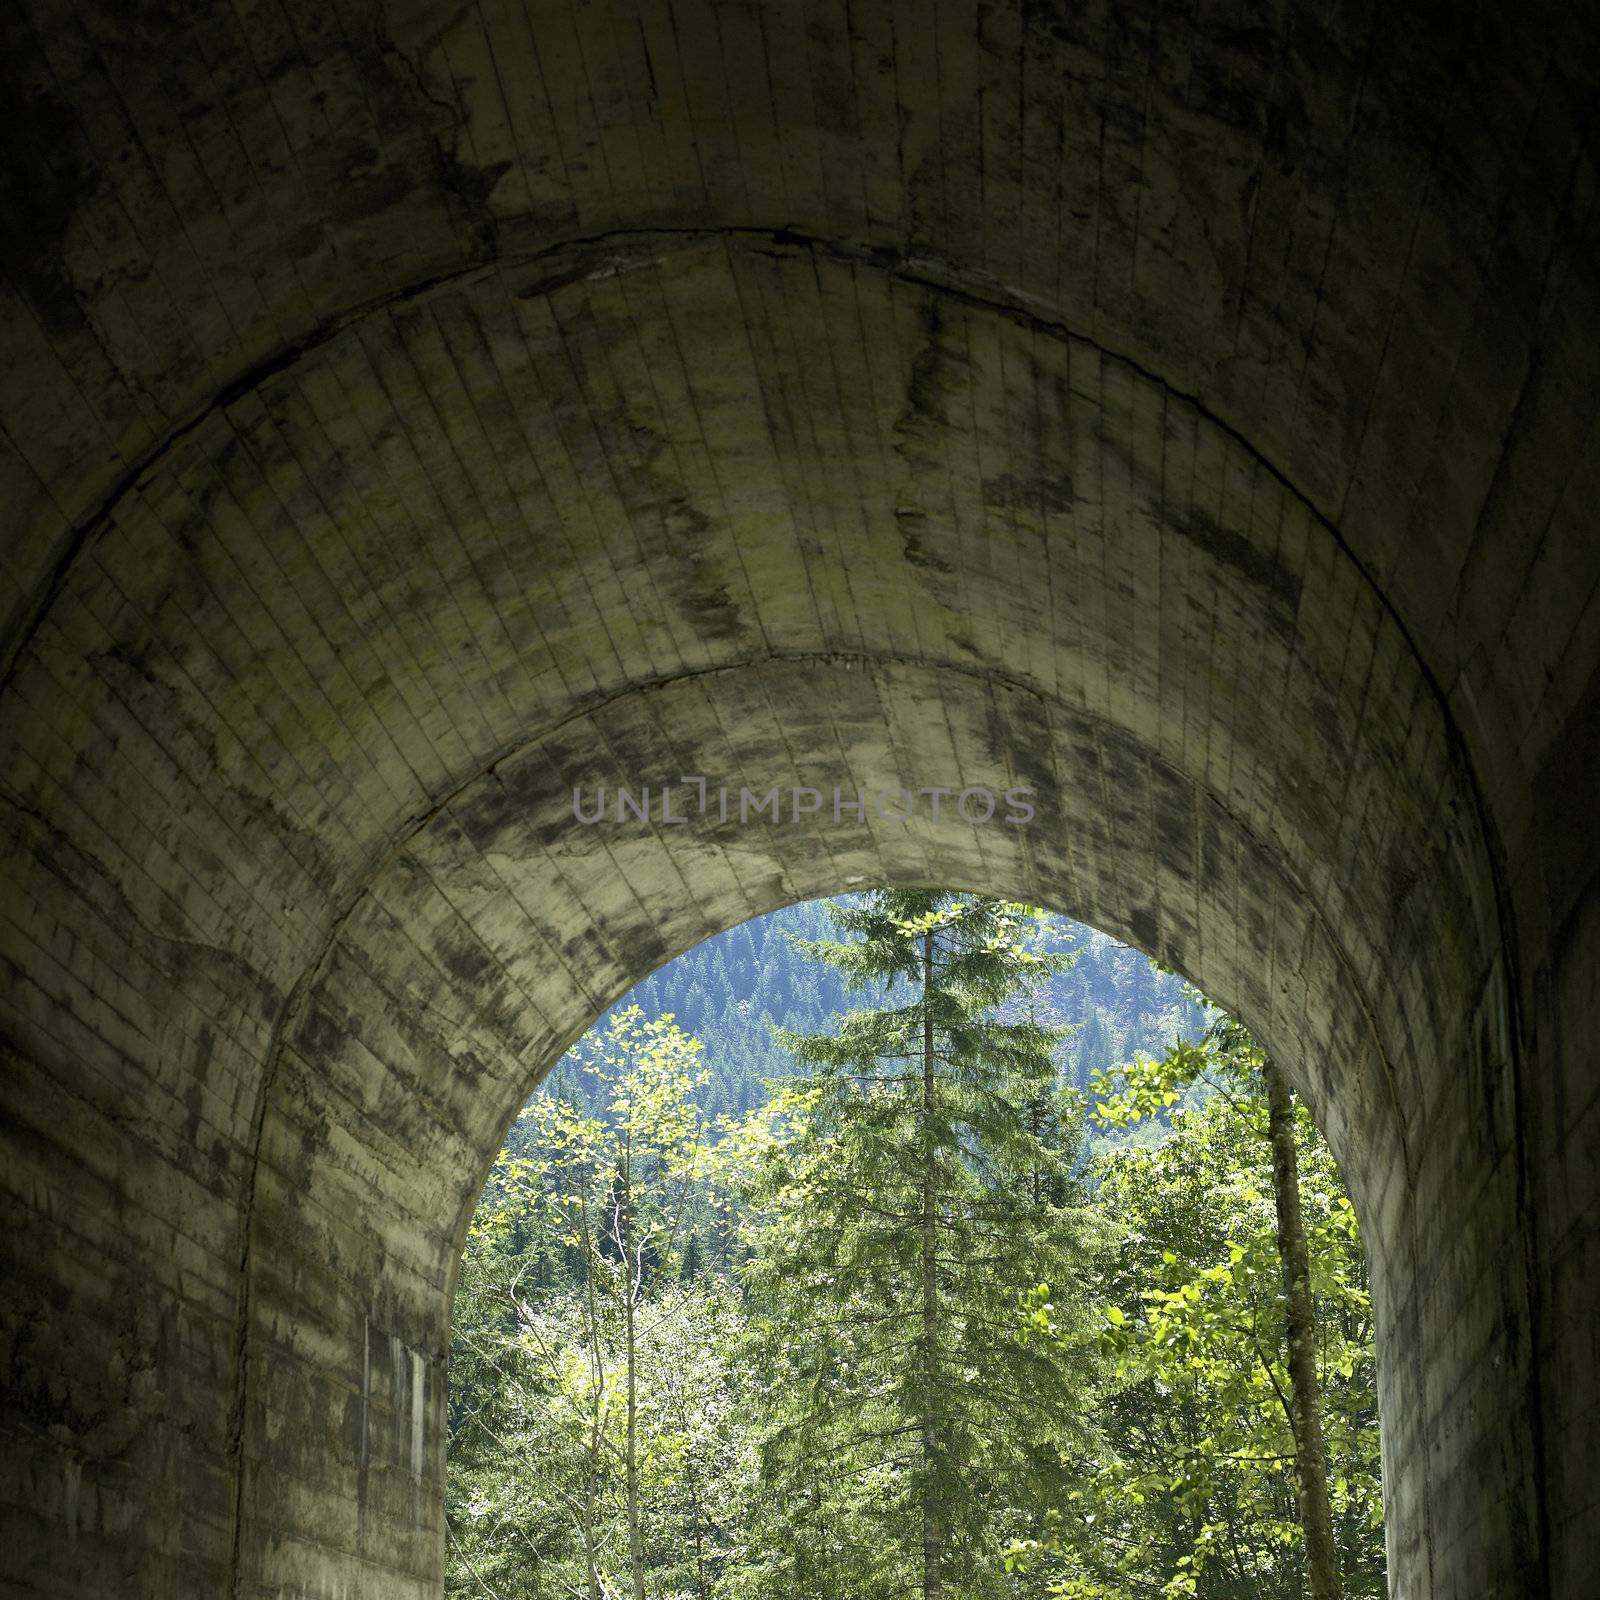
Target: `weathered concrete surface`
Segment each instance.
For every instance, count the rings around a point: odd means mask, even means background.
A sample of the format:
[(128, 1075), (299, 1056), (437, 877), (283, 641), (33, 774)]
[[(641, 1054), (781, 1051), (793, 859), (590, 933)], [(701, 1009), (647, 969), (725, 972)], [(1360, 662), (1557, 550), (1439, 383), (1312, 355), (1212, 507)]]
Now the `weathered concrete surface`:
[[(1600, 1388), (1594, 1293), (1600, 1199), (1600, 855), (1591, 796), (1600, 748), (1595, 13), (1559, 7), (1172, 10), (1138, 5), (513, 5), (57, 6), (36, 0), (0, 20), (12, 129), (3, 152), (0, 636), (0, 1098), (1, 1587), (59, 1596), (437, 1594), (444, 1345), (454, 1253), (485, 1165), (528, 1085), (614, 994), (703, 935), (788, 900), (861, 882), (944, 883), (1034, 896), (1145, 946), (1239, 1010), (1292, 1067), (1344, 1159), (1376, 1256), (1392, 1583), (1401, 1596), (1587, 1595), (1599, 1556)], [(1030, 783), (1040, 795), (1034, 824), (575, 824), (571, 785), (658, 783), (692, 771), (736, 785)]]

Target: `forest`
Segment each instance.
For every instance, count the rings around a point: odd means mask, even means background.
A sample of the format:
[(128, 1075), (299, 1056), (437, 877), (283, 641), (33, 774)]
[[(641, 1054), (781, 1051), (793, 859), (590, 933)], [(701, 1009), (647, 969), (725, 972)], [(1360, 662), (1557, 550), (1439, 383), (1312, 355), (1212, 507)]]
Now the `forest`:
[(484, 1600), (1000, 1600), (1004, 1598), (1322, 1600), (1386, 1593), (1372, 1317), (1359, 1225), (1330, 1151), (1282, 1075), (1246, 1031), (1174, 975), (1096, 931), (1030, 907), (957, 893), (881, 891), (787, 908), (708, 940), (625, 995), (555, 1068), (517, 1119), (480, 1199), (460, 1266), (449, 1368), (447, 1593)]

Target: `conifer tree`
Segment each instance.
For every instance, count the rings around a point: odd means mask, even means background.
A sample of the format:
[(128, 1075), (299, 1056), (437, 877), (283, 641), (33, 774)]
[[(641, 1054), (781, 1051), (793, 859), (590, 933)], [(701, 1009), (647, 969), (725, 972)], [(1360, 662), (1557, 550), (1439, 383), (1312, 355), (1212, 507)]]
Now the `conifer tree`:
[(778, 1415), (763, 1448), (768, 1490), (781, 1501), (812, 1507), (812, 1533), (773, 1581), (795, 1596), (913, 1592), (928, 1600), (1004, 1593), (1001, 1549), (1053, 1491), (1065, 1443), (1077, 1438), (1085, 1372), (1060, 1356), (1062, 1326), (1080, 1321), (1086, 1225), (1077, 1206), (1072, 1164), (1082, 1135), (1070, 1100), (1058, 1090), (1054, 1048), (1068, 1030), (993, 1019), (996, 1007), (1071, 961), (1033, 948), (1033, 914), (1018, 905), (943, 892), (880, 891), (832, 914), (846, 940), (795, 940), (801, 951), (839, 971), (853, 990), (886, 986), (886, 1004), (848, 1014), (833, 1034), (780, 1034), (809, 1075), (789, 1082), (773, 1101), (774, 1134), (757, 1185), (756, 1255), (745, 1270), (754, 1305), (766, 1320), (768, 1380)]

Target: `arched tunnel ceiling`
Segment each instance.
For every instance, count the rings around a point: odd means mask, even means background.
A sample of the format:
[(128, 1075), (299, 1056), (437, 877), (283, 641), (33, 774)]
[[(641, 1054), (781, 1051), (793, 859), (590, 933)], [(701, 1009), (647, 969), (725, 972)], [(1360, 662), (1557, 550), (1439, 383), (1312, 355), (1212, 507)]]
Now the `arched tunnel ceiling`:
[[(1032, 319), (800, 246), (709, 241), (557, 287), (492, 270), (364, 319), (197, 424), (117, 505), (114, 526), (69, 572), (13, 680), (16, 702), (33, 708), (16, 787), (38, 812), (70, 807), (114, 847), (137, 826), (139, 874), (123, 889), (149, 927), (193, 921), (221, 946), (303, 961), (319, 904), (342, 911), (422, 819), (542, 728), (631, 689), (779, 658), (943, 665), (1016, 683), (1107, 724), (1212, 796), (1337, 922), (1361, 981), (1379, 989), (1397, 925), (1428, 900), (1447, 840), (1468, 854), (1466, 882), (1486, 877), (1469, 788), (1442, 709), (1392, 616), (1326, 527), (1238, 440), (1145, 374)], [(1489, 900), (1427, 907), (1440, 977), (1421, 992), (1476, 993), (1496, 956), (1495, 909)], [(172, 889), (199, 848), (213, 868), (207, 903), (176, 908)], [(263, 839), (278, 833), (285, 853), (270, 896), (259, 891)], [(1142, 802), (1102, 776), (1095, 802), (1113, 816)], [(178, 805), (149, 775), (160, 770), (198, 793)], [(1212, 978), (1220, 993), (1248, 980), (1231, 957)], [(1142, 898), (1130, 888), (1113, 901), (1129, 917)]]
[[(57, 934), (26, 960), (33, 1053), (115, 1063), (75, 1092), (115, 1129), (132, 1098), (162, 1159), (184, 1169), (171, 1228), (195, 1325), (245, 1352), (233, 1389), (240, 1430), (210, 1447), (246, 1467), (235, 1517), (257, 1537), (305, 1536), (300, 1497), (322, 1497), (311, 1568), (336, 1548), (371, 1560), (366, 1504), (314, 1422), (349, 1399), (353, 1345), (306, 1367), (306, 1329), (373, 1320), (427, 1360), (454, 1251), (485, 1158), (535, 1073), (619, 991), (699, 936), (790, 899), (863, 881), (946, 883), (1023, 892), (1106, 926), (1181, 966), (1260, 1029), (1316, 1103), (1374, 1221), (1386, 1315), (1411, 1328), (1423, 1280), (1464, 1281), (1521, 1249), (1507, 1227), (1512, 1082), (1472, 1065), (1473, 1097), (1454, 1104), (1440, 1057), (1480, 1061), (1472, 1019), (1504, 1012), (1497, 904), (1468, 771), (1442, 705), (1392, 613), (1332, 532), (1242, 441), (1149, 375), (1036, 317), (791, 238), (655, 247), (555, 285), (522, 269), (483, 269), (360, 319), (200, 420), (117, 503), (113, 525), (69, 567), (13, 673), (7, 734), (19, 903), (50, 909)], [(809, 783), (1031, 786), (1041, 828), (763, 827), (587, 833), (572, 822), (572, 785), (659, 785), (687, 772), (759, 791)], [(1491, 1177), (1459, 1257), (1418, 1274), (1411, 1209), (1468, 1150)], [(427, 1571), (428, 1520), (395, 1523), (407, 1571)], [(238, 1205), (234, 1247), (207, 1194)]]
[[(30, 1241), (0, 1338), (19, 1432), (0, 1498), (37, 1514), (6, 1559), (91, 1595), (120, 1562), (144, 1592), (347, 1593), (353, 1580), (427, 1592), (436, 1559), (438, 1360), (452, 1244), (480, 1165), (530, 1075), (626, 983), (717, 926), (856, 877), (1025, 892), (1144, 944), (1238, 1007), (1290, 1061), (1348, 1163), (1373, 1235), (1383, 1317), (1391, 1562), (1401, 1593), (1580, 1591), (1587, 1558), (1581, 1286), (1592, 1254), (1595, 1008), (1597, 845), (1583, 785), (1600, 744), (1600, 540), (1596, 536), (1595, 24), (1588, 10), (978, 5), (298, 5), (246, 12), (193, 4), (14, 8), (0, 24), (14, 132), (4, 149), (0, 494), (7, 509), (0, 713), (5, 829), (6, 1222)], [(613, 836), (560, 823), (568, 780), (655, 782), (718, 763), (731, 782), (1020, 775), (1049, 799), (1041, 831), (859, 827)], [(397, 1439), (394, 1469), (374, 1477), (368, 1426)], [(150, 1508), (157, 1493), (190, 1506), (182, 1538)]]
[(1146, 6), (612, 4), (574, 9), (493, 2), (452, 12), (432, 4), (285, 6), (266, 16), (215, 6), (16, 9), (6, 22), (10, 98), (31, 108), (10, 145), (9, 194), (26, 227), (11, 233), (4, 491), (19, 530), (7, 558), (13, 642), (25, 636), (63, 563), (103, 533), (141, 473), (206, 412), (360, 314), (481, 263), (530, 261), (562, 247), (645, 235), (783, 230), (896, 260), (1032, 308), (1160, 376), (1242, 435), (1329, 521), (1396, 604), (1489, 776), (1512, 848), (1533, 820), (1534, 799), (1517, 779), (1557, 745), (1594, 666), (1600, 623), (1593, 585), (1567, 576), (1589, 539), (1594, 401), (1595, 242), (1594, 31), (1583, 8), (1211, 8), (1203, 15)]

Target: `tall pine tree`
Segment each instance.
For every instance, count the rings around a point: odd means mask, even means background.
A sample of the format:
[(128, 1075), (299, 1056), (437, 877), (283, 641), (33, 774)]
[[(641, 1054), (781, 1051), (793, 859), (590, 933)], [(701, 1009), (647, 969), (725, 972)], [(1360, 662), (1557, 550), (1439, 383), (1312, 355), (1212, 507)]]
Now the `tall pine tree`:
[[(781, 1036), (808, 1074), (786, 1085), (772, 1106), (774, 1134), (757, 1185), (756, 1255), (745, 1270), (765, 1327), (768, 1381), (779, 1415), (764, 1444), (765, 1480), (776, 1502), (806, 1509), (804, 1536), (770, 1574), (793, 1597), (913, 1592), (928, 1600), (1004, 1593), (1001, 1551), (1051, 1499), (1064, 1445), (1078, 1438), (1086, 1374), (1060, 1355), (1062, 1327), (1081, 1321), (1085, 1228), (1072, 1173), (1082, 1133), (1072, 1101), (1058, 1090), (1054, 1049), (1067, 1030), (993, 1019), (996, 1008), (1072, 959), (1032, 949), (1033, 914), (1018, 905), (943, 892), (881, 891), (832, 914), (844, 940), (795, 940), (798, 948), (889, 1003), (846, 1016), (835, 1033)], [(1030, 1326), (1055, 1331), (1051, 1340), (1030, 1337)]]

